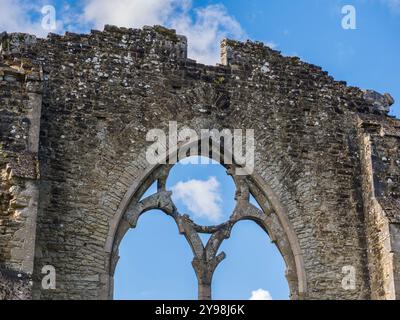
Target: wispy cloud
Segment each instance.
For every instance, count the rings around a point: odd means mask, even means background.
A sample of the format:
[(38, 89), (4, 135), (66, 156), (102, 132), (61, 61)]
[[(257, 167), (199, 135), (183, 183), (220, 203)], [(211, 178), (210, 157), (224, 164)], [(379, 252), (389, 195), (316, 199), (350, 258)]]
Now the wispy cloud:
[(400, 0), (380, 0), (384, 3), (389, 6), (389, 7), (393, 12), (400, 13)]
[(169, 20), (171, 15), (181, 6), (188, 1), (170, 0), (94, 0), (88, 0), (84, 6), (82, 16), (84, 21), (90, 23), (95, 28), (100, 29), (106, 24), (128, 27), (140, 27), (144, 25), (164, 24)]
[(34, 14), (39, 14), (40, 12), (41, 6), (34, 5), (27, 1), (23, 0), (0, 0), (0, 31), (15, 32), (21, 32), (39, 35), (39, 36), (43, 36), (47, 34), (47, 31), (42, 28), (40, 19), (34, 18)]
[(271, 41), (267, 41), (266, 43), (265, 41), (265, 45), (271, 48), (271, 49), (275, 49), (278, 48), (278, 44), (274, 43), (276, 42)]
[[(225, 38), (232, 38), (238, 40), (244, 40), (246, 34), (240, 23), (231, 15), (223, 4), (216, 3), (201, 7), (195, 6), (193, 0), (85, 0), (73, 6), (67, 0), (57, 6), (57, 29), (51, 31), (61, 33), (65, 31), (80, 32), (87, 32), (91, 29), (97, 29), (102, 30), (105, 24), (110, 24), (125, 27), (141, 28), (145, 25), (162, 25), (176, 29), (179, 34), (187, 35), (189, 46), (189, 57), (205, 64), (214, 64), (220, 62), (220, 41)], [(49, 2), (44, 0), (37, 0), (34, 5), (30, 0), (0, 0), (0, 30), (5, 30), (11, 32), (18, 31), (38, 35), (44, 37), (49, 32), (41, 27), (41, 16), (40, 9)], [(270, 42), (268, 46), (276, 47), (276, 43)]]
[(244, 39), (245, 33), (238, 21), (230, 15), (225, 7), (221, 4), (216, 4), (201, 8), (195, 8), (193, 16), (190, 12), (190, 5), (183, 10), (182, 14), (174, 16), (168, 24), (182, 34), (188, 36), (189, 46), (189, 56), (202, 62), (210, 64), (215, 63), (220, 61), (220, 41), (225, 38), (230, 37), (237, 39)]
[(219, 62), (220, 50), (220, 42), (223, 38), (230, 37), (238, 39), (242, 39), (245, 33), (237, 20), (229, 14), (225, 6), (221, 4), (215, 4), (204, 7), (193, 7), (193, 0), (89, 0), (83, 9), (82, 21), (99, 29), (106, 24), (113, 24), (118, 26), (133, 27), (141, 27), (144, 25), (152, 25), (159, 24), (176, 29), (178, 33), (187, 35), (189, 44), (189, 57), (207, 64), (214, 64)]
[(272, 300), (272, 297), (270, 293), (266, 290), (263, 289), (259, 289), (255, 291), (252, 291), (251, 298), (248, 300)]
[(198, 218), (205, 218), (214, 223), (220, 222), (222, 217), (222, 199), (220, 191), (220, 184), (215, 177), (210, 177), (207, 181), (195, 180), (190, 180), (186, 182), (179, 182), (172, 188), (174, 201), (181, 201), (194, 216)]

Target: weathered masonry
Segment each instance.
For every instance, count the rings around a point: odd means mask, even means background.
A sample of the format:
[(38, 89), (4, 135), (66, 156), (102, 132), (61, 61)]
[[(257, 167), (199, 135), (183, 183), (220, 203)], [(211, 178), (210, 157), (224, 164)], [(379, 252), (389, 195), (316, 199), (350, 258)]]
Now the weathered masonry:
[[(255, 129), (255, 173), (235, 181), (238, 187), (237, 202), (241, 217), (254, 218), (271, 235), (287, 264), (287, 277), (293, 299), (400, 299), (400, 121), (387, 116), (393, 101), (390, 95), (361, 90), (336, 81), (320, 68), (291, 57), (285, 57), (260, 43), (227, 41), (222, 42), (222, 63), (217, 66), (205, 66), (187, 58), (187, 39), (163, 27), (146, 27), (141, 30), (106, 26), (104, 31), (94, 31), (86, 35), (68, 33), (63, 36), (52, 34), (43, 40), (24, 34), (0, 34), (0, 299), (111, 299), (113, 292), (113, 273), (118, 257), (118, 245), (127, 229), (135, 226), (137, 216), (149, 208), (156, 206), (171, 214), (167, 192), (163, 184), (163, 165), (150, 167), (145, 158), (147, 132), (154, 127), (167, 130), (170, 120), (193, 129)], [(45, 290), (42, 286), (42, 268), (48, 264), (56, 268), (56, 290)], [(146, 203), (137, 203), (145, 191), (157, 179), (159, 184), (158, 200), (148, 199)], [(344, 285), (344, 270), (355, 270), (355, 289)], [(246, 200), (250, 192), (260, 204), (264, 212), (253, 212)], [(208, 298), (207, 286), (201, 297)], [(181, 232), (185, 234), (185, 225), (182, 221)]]

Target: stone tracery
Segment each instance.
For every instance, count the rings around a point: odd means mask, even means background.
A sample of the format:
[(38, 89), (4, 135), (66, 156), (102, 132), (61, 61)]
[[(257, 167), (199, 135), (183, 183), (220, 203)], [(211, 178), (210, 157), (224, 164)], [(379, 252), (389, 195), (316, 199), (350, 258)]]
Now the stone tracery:
[[(172, 192), (167, 190), (166, 181), (172, 167), (171, 165), (164, 165), (155, 177), (151, 176), (157, 183), (157, 192), (141, 200), (133, 199), (122, 218), (128, 224), (130, 228), (136, 228), (139, 219), (141, 215), (151, 210), (160, 210), (174, 219), (178, 227), (180, 234), (184, 236), (192, 250), (194, 257), (192, 263), (198, 282), (198, 296), (199, 300), (212, 300), (212, 281), (214, 273), (219, 264), (226, 258), (225, 252), (217, 253), (223, 241), (230, 238), (231, 232), (236, 223), (242, 220), (250, 220), (254, 221), (262, 226), (269, 224), (268, 216), (272, 212), (265, 212), (250, 203), (250, 190), (247, 180), (244, 176), (236, 176), (231, 166), (227, 171), (227, 174), (231, 175), (234, 180), (236, 187), (236, 191), (235, 195), (236, 205), (231, 215), (227, 221), (219, 225), (205, 226), (196, 223), (186, 214), (181, 214), (178, 210), (172, 199)], [(206, 234), (210, 235), (208, 242), (204, 246), (199, 234)], [(114, 269), (118, 258), (114, 257)], [(118, 250), (113, 252), (117, 254)], [(268, 233), (264, 226), (264, 230)]]

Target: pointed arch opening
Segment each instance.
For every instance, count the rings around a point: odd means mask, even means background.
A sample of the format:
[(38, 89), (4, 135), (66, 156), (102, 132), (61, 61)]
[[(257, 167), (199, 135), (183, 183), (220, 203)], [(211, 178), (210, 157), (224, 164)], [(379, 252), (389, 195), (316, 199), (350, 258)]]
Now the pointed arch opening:
[[(184, 236), (192, 251), (194, 257), (192, 263), (198, 282), (198, 299), (207, 301), (213, 297), (211, 292), (213, 276), (218, 266), (226, 257), (225, 253), (219, 250), (223, 242), (230, 237), (233, 228), (239, 221), (250, 220), (256, 223), (267, 233), (278, 249), (286, 265), (286, 277), (292, 299), (300, 299), (306, 291), (306, 282), (302, 256), (297, 238), (289, 221), (284, 207), (266, 182), (256, 173), (237, 176), (234, 169), (237, 165), (225, 165), (221, 163), (232, 178), (235, 185), (235, 203), (233, 211), (228, 220), (219, 224), (211, 225), (200, 225), (193, 221), (190, 216), (179, 212), (172, 198), (172, 193), (167, 187), (167, 180), (173, 166), (164, 164), (151, 166), (135, 182), (127, 193), (112, 221), (106, 248), (110, 254), (109, 297), (113, 298), (113, 288), (114, 274), (119, 255), (119, 248), (121, 241), (128, 230), (136, 227), (139, 219), (142, 214), (148, 211), (158, 209), (174, 219), (178, 227), (179, 233)], [(143, 197), (147, 189), (155, 182), (157, 186), (157, 193), (147, 197)], [(210, 157), (210, 154), (202, 154), (200, 149), (198, 156)], [(172, 152), (178, 153), (179, 149), (169, 152), (169, 156)], [(252, 204), (251, 197), (255, 200), (257, 204)], [(200, 235), (208, 235), (204, 240)], [(187, 151), (189, 146), (185, 145)]]

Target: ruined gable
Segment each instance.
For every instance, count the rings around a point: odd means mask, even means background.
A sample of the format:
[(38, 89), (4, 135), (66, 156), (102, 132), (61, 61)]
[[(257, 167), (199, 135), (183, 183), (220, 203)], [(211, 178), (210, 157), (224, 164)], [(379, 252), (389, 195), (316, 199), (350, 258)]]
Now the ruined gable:
[[(205, 128), (255, 129), (256, 146), (256, 175), (247, 180), (248, 185), (258, 184), (260, 197), (271, 203), (282, 227), (276, 236), (289, 241), (296, 270), (289, 269), (289, 280), (296, 284), (292, 293), (294, 298), (313, 299), (383, 299), (399, 297), (398, 206), (399, 158), (399, 121), (386, 115), (393, 101), (390, 96), (347, 86), (345, 82), (335, 80), (319, 67), (305, 63), (294, 57), (284, 57), (278, 52), (256, 42), (223, 41), (221, 48), (222, 64), (215, 66), (201, 65), (187, 58), (187, 39), (160, 26), (131, 29), (106, 26), (104, 30), (83, 34), (49, 35), (48, 39), (37, 39), (28, 35), (14, 34), (1, 36), (0, 75), (0, 168), (1, 172), (0, 199), (0, 265), (34, 274), (33, 297), (39, 299), (106, 299), (112, 296), (114, 231), (121, 224), (125, 206), (143, 187), (140, 177), (145, 173), (153, 174), (145, 160), (146, 132), (154, 128), (166, 129), (171, 120), (198, 131)], [(57, 271), (57, 289), (49, 291), (41, 288), (41, 271), (44, 265), (53, 265)], [(341, 284), (344, 266), (354, 266), (357, 278), (357, 291), (344, 290)]]

